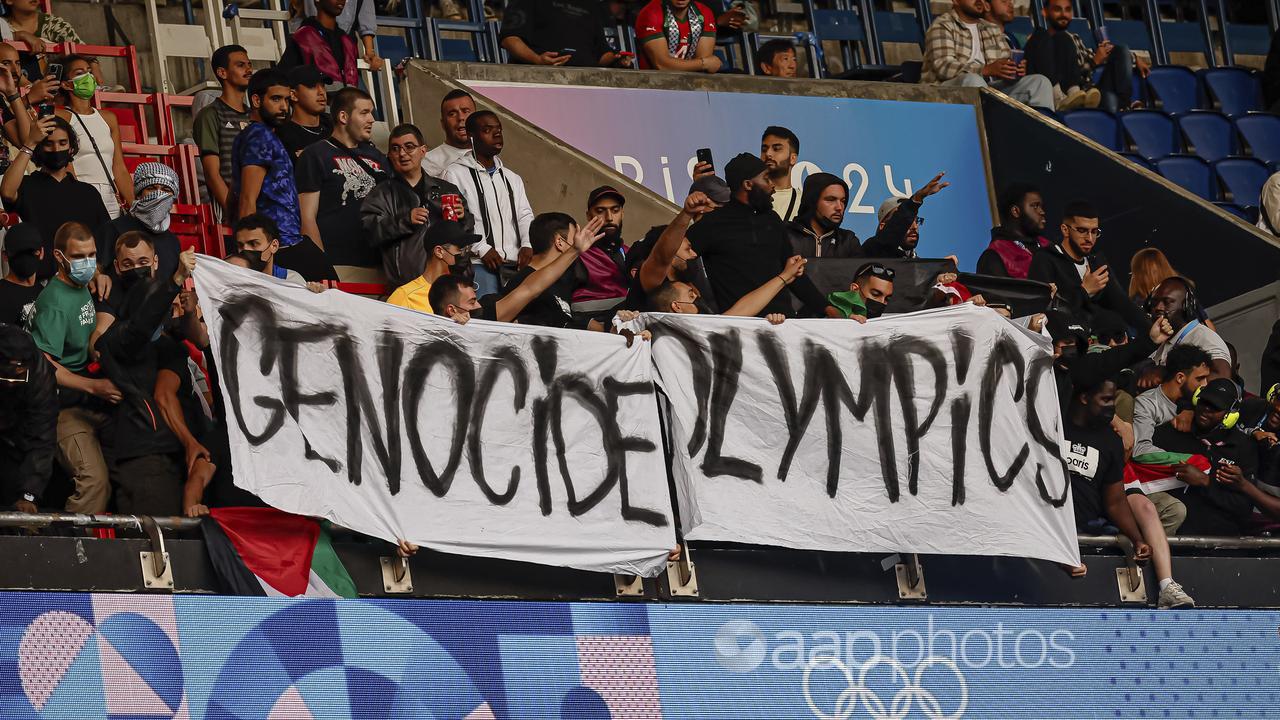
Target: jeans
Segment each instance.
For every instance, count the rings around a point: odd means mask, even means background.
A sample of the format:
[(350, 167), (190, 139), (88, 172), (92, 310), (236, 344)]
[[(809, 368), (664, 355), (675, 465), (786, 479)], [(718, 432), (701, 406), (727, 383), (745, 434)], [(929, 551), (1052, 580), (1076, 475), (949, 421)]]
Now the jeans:
[[(1015, 81), (999, 81), (992, 83), (990, 87), (999, 90), (1014, 99), (1031, 106), (1054, 110), (1052, 85), (1045, 76), (1029, 74)], [(986, 80), (976, 73), (964, 73), (954, 78), (939, 84), (943, 86), (960, 87), (988, 87)]]
[(472, 266), (474, 273), (474, 280), (476, 287), (476, 294), (477, 298), (483, 297), (490, 294), (494, 294), (498, 293), (500, 289), (499, 279), (497, 273), (489, 270), (486, 266), (481, 263), (474, 263)]

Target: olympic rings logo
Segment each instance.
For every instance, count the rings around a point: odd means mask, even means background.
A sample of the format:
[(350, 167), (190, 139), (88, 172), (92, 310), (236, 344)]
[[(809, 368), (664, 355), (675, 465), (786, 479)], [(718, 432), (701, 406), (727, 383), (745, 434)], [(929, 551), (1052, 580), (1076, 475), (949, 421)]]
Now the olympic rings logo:
[[(853, 671), (837, 658), (812, 660), (806, 666), (803, 676), (803, 694), (815, 718), (822, 720), (847, 720), (855, 715), (861, 705), (871, 720), (904, 720), (911, 711), (913, 703), (917, 703), (921, 712), (931, 720), (958, 720), (962, 718), (968, 703), (968, 692), (965, 678), (954, 661), (943, 657), (930, 657), (918, 664), (914, 680), (896, 659), (879, 654), (863, 664), (855, 680)], [(815, 669), (837, 669), (843, 674), (848, 686), (837, 698), (833, 711), (829, 714), (818, 707), (813, 698), (810, 688), (811, 675)], [(945, 714), (941, 704), (933, 692), (922, 687), (921, 682), (925, 672), (936, 665), (951, 671), (959, 682), (960, 694), (958, 705), (951, 714)], [(867, 686), (867, 678), (870, 672), (882, 665), (888, 666), (891, 670), (896, 684), (900, 685), (888, 708), (876, 692)]]

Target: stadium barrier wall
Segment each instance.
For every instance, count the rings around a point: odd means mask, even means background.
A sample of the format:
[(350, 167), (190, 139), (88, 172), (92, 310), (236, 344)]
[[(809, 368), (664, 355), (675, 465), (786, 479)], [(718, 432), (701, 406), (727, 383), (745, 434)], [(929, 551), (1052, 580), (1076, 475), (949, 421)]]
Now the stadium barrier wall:
[(0, 670), (0, 711), (7, 720), (34, 718), (373, 718), (506, 718), (604, 720), (611, 718), (696, 718), (711, 720), (834, 718), (934, 718), (1271, 717), (1277, 702), (1278, 613), (1253, 611), (1183, 612), (720, 605), (611, 605), (575, 603), (350, 601), (32, 593), (5, 593), (2, 640), (7, 661)]

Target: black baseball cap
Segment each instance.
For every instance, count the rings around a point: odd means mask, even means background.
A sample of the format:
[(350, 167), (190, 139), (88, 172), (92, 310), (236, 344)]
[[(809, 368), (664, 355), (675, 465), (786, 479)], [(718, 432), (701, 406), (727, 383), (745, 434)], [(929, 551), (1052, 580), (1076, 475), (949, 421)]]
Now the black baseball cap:
[(620, 205), (625, 205), (625, 198), (620, 191), (611, 186), (605, 185), (594, 189), (589, 195), (587, 205), (588, 209), (592, 207), (603, 198), (608, 197), (612, 197), (616, 199)]
[(291, 69), (287, 74), (287, 80), (289, 87), (293, 88), (301, 86), (312, 87), (326, 84), (326, 78), (314, 65), (306, 64), (302, 64)]
[(767, 168), (765, 162), (755, 155), (748, 153), (740, 153), (728, 162), (725, 168), (725, 180), (731, 192), (736, 192), (744, 181), (749, 180), (764, 172)]
[(34, 252), (43, 246), (42, 238), (39, 230), (33, 222), (23, 222), (8, 229), (4, 236), (3, 244), (5, 252), (11, 257), (24, 252)]
[(467, 232), (460, 222), (448, 221), (436, 221), (425, 233), (424, 242), (425, 247), (429, 251), (440, 245), (454, 245), (464, 249), (481, 240), (479, 235)]
[(1090, 336), (1089, 328), (1068, 312), (1061, 310), (1052, 310), (1047, 313), (1047, 325), (1050, 335), (1055, 342), (1070, 339), (1074, 339), (1080, 342), (1087, 342)]
[(1219, 411), (1230, 410), (1239, 400), (1238, 390), (1234, 382), (1226, 378), (1213, 379), (1199, 391), (1197, 398), (1197, 404), (1204, 404)]

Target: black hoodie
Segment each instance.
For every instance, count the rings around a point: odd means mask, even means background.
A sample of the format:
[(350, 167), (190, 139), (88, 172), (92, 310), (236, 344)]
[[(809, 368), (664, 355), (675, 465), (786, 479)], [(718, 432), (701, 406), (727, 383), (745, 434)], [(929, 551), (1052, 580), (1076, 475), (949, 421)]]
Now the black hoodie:
[(863, 256), (862, 246), (856, 234), (849, 230), (839, 227), (820, 236), (814, 233), (810, 223), (815, 213), (818, 200), (822, 192), (832, 185), (841, 185), (848, 197), (848, 187), (839, 177), (826, 173), (817, 173), (807, 177), (803, 186), (800, 205), (795, 219), (787, 224), (787, 234), (794, 253), (807, 258), (820, 257), (846, 258)]
[(22, 360), (28, 368), (27, 381), (18, 383), (0, 383), (0, 442), (10, 445), (18, 462), (16, 467), (4, 468), (0, 475), (4, 482), (0, 486), (0, 500), (7, 506), (28, 494), (39, 500), (49, 481), (56, 447), (59, 404), (53, 367), (37, 348), (31, 336), (16, 326), (0, 323), (0, 355), (7, 360)]
[[(1128, 326), (1136, 331), (1150, 326), (1150, 322), (1130, 299), (1118, 279), (1119, 268), (1112, 268), (1108, 284), (1098, 294), (1091, 296), (1084, 291), (1077, 263), (1068, 256), (1059, 244), (1033, 254), (1027, 279), (1056, 284), (1058, 299), (1079, 319), (1091, 320), (1094, 310), (1100, 307), (1120, 315)], [(1090, 271), (1108, 264), (1107, 260), (1099, 253), (1095, 252), (1087, 260), (1086, 270)]]

